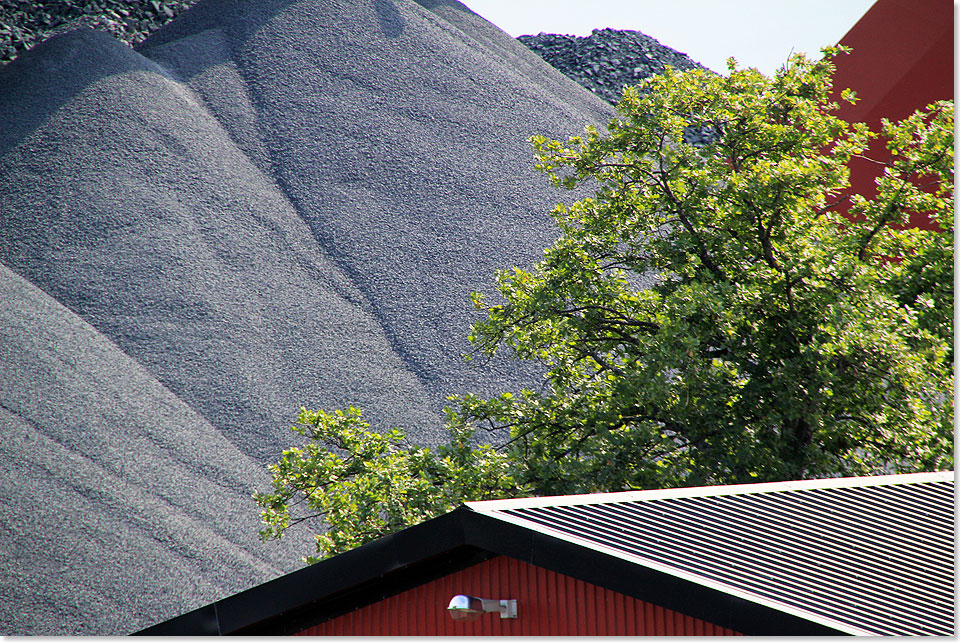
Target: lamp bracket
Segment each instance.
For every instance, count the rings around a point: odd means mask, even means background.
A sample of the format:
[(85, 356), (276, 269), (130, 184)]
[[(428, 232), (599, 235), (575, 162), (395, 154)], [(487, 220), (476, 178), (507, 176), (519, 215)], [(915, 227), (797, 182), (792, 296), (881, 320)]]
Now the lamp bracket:
[(483, 607), (484, 612), (499, 612), (501, 619), (513, 619), (517, 618), (517, 599), (482, 599)]

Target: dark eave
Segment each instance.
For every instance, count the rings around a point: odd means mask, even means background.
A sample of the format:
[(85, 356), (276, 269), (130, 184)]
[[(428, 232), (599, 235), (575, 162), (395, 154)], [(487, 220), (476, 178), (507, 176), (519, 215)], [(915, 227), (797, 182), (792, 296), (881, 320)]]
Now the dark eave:
[(384, 537), (358, 548), (338, 555), (140, 631), (136, 635), (181, 635), (290, 634), (292, 625), (298, 630), (404, 590), (409, 582), (415, 585), (442, 575), (461, 564), (465, 566), (482, 560), (482, 553), (466, 547), (460, 514), (454, 512)]
[(289, 634), (498, 555), (505, 555), (747, 634), (816, 635), (841, 633), (845, 631), (652, 568), (645, 567), (572, 542), (484, 515), (464, 506), (448, 514), (378, 540), (140, 631), (139, 635)]

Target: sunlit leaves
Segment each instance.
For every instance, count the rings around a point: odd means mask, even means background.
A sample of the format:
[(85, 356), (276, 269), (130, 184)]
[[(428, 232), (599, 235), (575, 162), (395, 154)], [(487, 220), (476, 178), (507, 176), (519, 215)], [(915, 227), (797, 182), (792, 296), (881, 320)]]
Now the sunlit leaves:
[(519, 490), (511, 479), (506, 457), (489, 446), (474, 446), (472, 438), (473, 430), (450, 418), (450, 442), (434, 450), (406, 443), (402, 431), (395, 429), (381, 434), (371, 430), (356, 408), (335, 412), (313, 411), (303, 408), (293, 429), (308, 440), (304, 445), (284, 451), (279, 461), (269, 467), (273, 486), (272, 492), (259, 492), (253, 497), (263, 510), (261, 516), (266, 527), (259, 532), (264, 539), (281, 539), (287, 529), (300, 522), (309, 521), (320, 531), (316, 536), (317, 555), (305, 558), (310, 563), (444, 513), (466, 501), (497, 498)]
[[(943, 102), (881, 132), (895, 158), (880, 181), (876, 199), (855, 199), (852, 221), (836, 213), (849, 187), (848, 160), (864, 151), (875, 132), (838, 120), (830, 94), (833, 59), (843, 48), (827, 48), (819, 61), (796, 55), (772, 77), (733, 65), (727, 78), (700, 71), (666, 73), (626, 90), (606, 136), (593, 131), (565, 142), (533, 137), (539, 167), (562, 187), (592, 186), (595, 196), (553, 211), (562, 235), (533, 270), (502, 272), (497, 279), (503, 302), (474, 327), (471, 339), (480, 354), (507, 348), (519, 358), (540, 360), (549, 368), (544, 387), (509, 404), (471, 401), (467, 414), (479, 422), (508, 428), (528, 482), (546, 492), (572, 492), (708, 482), (743, 481), (932, 468), (951, 460), (948, 423), (952, 420), (952, 105)], [(939, 232), (897, 228), (914, 211), (945, 223)], [(707, 145), (693, 146), (683, 135), (691, 127), (715, 134)], [(845, 90), (840, 99), (853, 102), (855, 95)]]
[[(532, 137), (538, 167), (562, 188), (590, 187), (594, 195), (552, 210), (560, 236), (533, 268), (499, 271), (495, 302), (474, 293), (472, 303), (483, 315), (470, 332), (474, 362), (501, 352), (541, 364), (546, 375), (540, 385), (487, 398), (468, 393), (454, 399), (446, 421), (452, 441), (434, 450), (403, 443), (402, 432), (372, 433), (357, 413), (302, 412), (297, 429), (311, 441), (287, 452), (273, 468), (274, 492), (257, 495), (270, 538), (313, 513), (329, 527), (318, 538), (318, 554), (338, 552), (476, 499), (945, 469), (953, 466), (953, 104), (940, 102), (878, 132), (837, 119), (831, 93), (832, 60), (844, 50), (829, 47), (819, 61), (796, 55), (772, 77), (731, 64), (729, 76), (671, 71), (624, 90), (617, 117), (604, 134), (592, 129), (565, 142)], [(878, 181), (877, 196), (849, 198), (849, 162), (880, 135), (893, 156)], [(902, 224), (921, 212), (939, 225), (935, 230), (904, 228)], [(491, 431), (499, 448), (477, 445), (479, 431)], [(703, 145), (687, 142), (691, 129), (710, 134)]]

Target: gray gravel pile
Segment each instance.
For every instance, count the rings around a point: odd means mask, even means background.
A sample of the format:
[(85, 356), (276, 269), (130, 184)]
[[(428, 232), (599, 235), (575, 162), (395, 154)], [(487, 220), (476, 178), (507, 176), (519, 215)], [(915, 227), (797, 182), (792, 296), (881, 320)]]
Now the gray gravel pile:
[(309, 546), (259, 542), (252, 490), (267, 487), (263, 467), (296, 441), (287, 428), (300, 407), (363, 407), (375, 427), (402, 426), (420, 444), (441, 439), (439, 413), (447, 395), (470, 390), (483, 394), (516, 387), (532, 377), (509, 362), (471, 368), (461, 359), (473, 313), (469, 291), (491, 292), (495, 269), (535, 262), (555, 234), (547, 212), (563, 195), (534, 169), (528, 136), (566, 137), (611, 119), (610, 107), (553, 69), (513, 39), (454, 0), (202, 0), (133, 49), (101, 31), (77, 30), (45, 40), (0, 69), (0, 349), (0, 557), (0, 634), (126, 634), (294, 569)]
[(122, 41), (132, 45), (140, 42), (150, 33), (157, 29), (194, 3), (197, 0), (30, 0), (0, 0), (0, 64), (7, 63), (45, 39), (81, 26), (85, 26), (110, 33)]
[(650, 76), (661, 73), (667, 65), (682, 71), (698, 68), (707, 69), (686, 55), (661, 44), (655, 39), (637, 31), (606, 29), (594, 29), (590, 36), (583, 37), (544, 33), (520, 36), (518, 40), (554, 67), (607, 102), (615, 104), (619, 101), (623, 87), (633, 85)]

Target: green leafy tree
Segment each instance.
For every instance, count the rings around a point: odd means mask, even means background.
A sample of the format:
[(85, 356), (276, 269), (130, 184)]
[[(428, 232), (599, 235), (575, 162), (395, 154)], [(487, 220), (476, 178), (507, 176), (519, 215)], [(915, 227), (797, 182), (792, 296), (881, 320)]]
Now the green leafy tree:
[[(819, 61), (796, 55), (772, 77), (731, 64), (728, 77), (700, 71), (666, 72), (624, 92), (616, 117), (604, 135), (593, 129), (566, 142), (533, 137), (539, 168), (561, 187), (592, 186), (595, 195), (552, 211), (561, 235), (532, 270), (505, 270), (496, 277), (502, 301), (490, 305), (477, 293), (472, 299), (483, 315), (470, 336), (476, 359), (505, 350), (519, 359), (541, 362), (546, 372), (542, 386), (486, 399), (468, 394), (455, 399), (446, 419), (452, 442), (433, 453), (416, 446), (399, 447), (398, 433), (377, 436), (355, 423), (328, 422), (330, 415), (301, 416), (302, 424), (319, 416), (326, 429), (310, 452), (288, 451), (274, 470), (276, 494), (260, 497), (269, 536), (282, 534), (292, 497), (320, 506), (332, 530), (319, 538), (321, 554), (334, 552), (480, 497), (555, 494), (942, 469), (952, 466), (953, 104), (939, 102), (899, 123), (884, 122), (881, 133), (837, 119), (831, 96), (832, 61), (843, 49), (827, 48)], [(880, 134), (891, 153), (874, 198), (849, 197), (848, 162)], [(470, 446), (477, 429), (510, 435), (498, 449)], [(904, 228), (912, 212), (926, 212), (938, 229)], [(328, 453), (319, 444), (333, 440), (343, 454)]]
[(322, 520), (327, 528), (315, 537), (318, 556), (305, 557), (311, 563), (447, 512), (464, 502), (502, 497), (515, 492), (509, 458), (488, 445), (473, 446), (473, 431), (462, 426), (450, 428), (450, 441), (434, 450), (406, 442), (402, 431), (394, 429), (381, 434), (370, 430), (360, 411), (352, 407), (345, 411), (326, 412), (301, 409), (294, 431), (308, 439), (304, 447), (285, 450), (278, 462), (268, 467), (273, 479), (273, 492), (258, 492), (253, 497), (264, 509), (262, 517), (266, 527), (260, 533), (264, 539), (280, 539), (288, 528), (306, 520)]
[[(513, 270), (497, 276), (503, 305), (476, 304), (488, 314), (470, 338), (488, 355), (506, 346), (521, 359), (539, 359), (549, 366), (546, 389), (492, 402), (467, 397), (468, 415), (510, 427), (528, 464), (529, 481), (549, 492), (773, 480), (949, 467), (952, 439), (952, 287), (953, 117), (952, 104), (939, 103), (899, 124), (885, 123), (883, 132), (894, 160), (884, 171), (876, 199), (852, 198), (852, 221), (838, 211), (849, 183), (848, 160), (863, 152), (872, 135), (864, 124), (849, 125), (833, 115), (830, 80), (836, 48), (815, 62), (798, 55), (771, 79), (750, 68), (722, 77), (700, 71), (664, 74), (625, 92), (607, 136), (591, 131), (566, 143), (535, 138), (539, 167), (567, 189), (591, 180), (596, 195), (553, 211), (562, 235), (532, 271)], [(929, 212), (940, 230), (901, 229), (911, 212)], [(712, 131), (713, 141), (699, 147), (683, 141), (689, 127)], [(650, 288), (637, 286), (649, 274)]]

